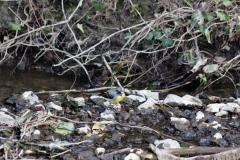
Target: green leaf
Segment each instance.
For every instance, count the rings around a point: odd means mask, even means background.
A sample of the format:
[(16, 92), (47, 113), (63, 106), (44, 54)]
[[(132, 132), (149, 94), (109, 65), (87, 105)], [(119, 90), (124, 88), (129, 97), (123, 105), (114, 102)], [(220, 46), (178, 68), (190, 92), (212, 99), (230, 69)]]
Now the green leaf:
[(131, 8), (133, 12), (136, 8), (137, 8), (138, 4), (133, 4)]
[(220, 18), (220, 21), (227, 21), (231, 18), (230, 17), (229, 13), (225, 13), (220, 10), (221, 9), (216, 9), (215, 13), (216, 13), (218, 18)]
[(94, 0), (92, 3), (92, 5), (96, 10), (101, 11), (105, 8), (105, 4), (101, 2)]
[(64, 122), (60, 123), (58, 127), (54, 130), (54, 132), (59, 134), (64, 135), (70, 134), (74, 132), (75, 128), (74, 124), (70, 122)]
[(194, 23), (197, 21), (199, 24), (199, 21), (202, 25), (204, 18), (204, 16), (203, 16), (201, 11), (199, 10), (195, 10), (192, 15), (192, 17), (191, 17)]
[(165, 36), (161, 39), (162, 43), (162, 47), (164, 48), (172, 46), (174, 42), (174, 40), (167, 38)]
[(157, 13), (160, 7), (158, 6), (154, 9), (154, 13)]
[(0, 130), (0, 131), (5, 132), (7, 132), (11, 134), (13, 133), (13, 131), (7, 128), (3, 128), (1, 129)]
[(211, 73), (215, 72), (218, 68), (219, 66), (216, 64), (209, 64), (211, 65), (207, 65), (203, 67), (203, 71), (206, 73)]
[(207, 29), (205, 29), (205, 32), (204, 32), (207, 39), (208, 43), (211, 43), (210, 31)]
[(15, 21), (16, 22), (10, 22), (8, 23), (8, 27), (12, 30), (21, 30), (20, 23)]
[(129, 33), (126, 33), (124, 39), (127, 40), (131, 38), (131, 33), (127, 32)]
[(146, 88), (149, 90), (153, 90), (157, 88), (157, 86), (155, 85), (151, 85)]
[(199, 24), (199, 28), (202, 34), (204, 34), (206, 29), (206, 25), (204, 24), (200, 25)]
[(228, 0), (223, 0), (223, 4), (227, 7), (228, 7), (232, 6), (232, 2)]
[(220, 1), (221, 0), (214, 0), (217, 5)]
[(112, 86), (113, 84), (113, 80), (110, 78), (105, 84), (105, 86)]
[(200, 74), (202, 73), (198, 74), (198, 76), (200, 79), (200, 86), (205, 85), (207, 82), (207, 76), (206, 78), (205, 74)]
[(164, 26), (163, 31), (166, 35), (167, 34), (171, 32), (171, 28), (165, 27)]
[(207, 13), (206, 16), (207, 20), (211, 22), (211, 21), (215, 20), (213, 19), (215, 18), (213, 13)]
[(235, 30), (239, 30), (240, 29), (240, 25), (236, 25), (235, 28)]
[(147, 40), (152, 40), (154, 36), (153, 32), (149, 32), (147, 38)]
[(158, 39), (162, 36), (160, 31), (157, 29), (155, 29), (153, 33), (153, 36)]

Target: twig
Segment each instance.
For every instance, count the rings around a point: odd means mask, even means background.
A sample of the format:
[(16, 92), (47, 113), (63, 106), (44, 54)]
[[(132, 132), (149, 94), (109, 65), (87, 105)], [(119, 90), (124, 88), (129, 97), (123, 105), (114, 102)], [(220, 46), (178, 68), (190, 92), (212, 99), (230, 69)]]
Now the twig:
[(116, 76), (113, 74), (112, 70), (109, 66), (104, 56), (102, 54), (101, 58), (102, 56), (103, 61), (105, 64), (108, 70), (111, 74), (115, 81), (117, 82), (118, 86), (122, 88), (123, 90), (123, 88)]

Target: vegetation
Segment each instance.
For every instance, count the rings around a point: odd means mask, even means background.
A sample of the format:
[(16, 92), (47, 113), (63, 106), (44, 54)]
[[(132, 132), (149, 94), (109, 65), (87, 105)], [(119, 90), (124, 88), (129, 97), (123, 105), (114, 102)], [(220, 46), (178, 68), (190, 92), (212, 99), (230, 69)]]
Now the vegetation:
[[(239, 83), (239, 76), (237, 72), (239, 67), (239, 60), (240, 56), (237, 49), (240, 25), (239, 13), (238, 8), (239, 2), (235, 1), (223, 0), (191, 1), (192, 0), (168, 1), (153, 0), (149, 1), (135, 0), (94, 0), (89, 2), (81, 0), (79, 1), (62, 1), (59, 3), (44, 0), (30, 3), (22, 1), (16, 2), (3, 2), (6, 4), (16, 6), (9, 9), (16, 19), (6, 24), (9, 27), (3, 29), (7, 31), (2, 33), (2, 43), (0, 44), (1, 62), (11, 61), (13, 57), (18, 57), (18, 65), (21, 65), (24, 59), (29, 59), (26, 66), (40, 63), (44, 65), (54, 66), (62, 74), (71, 71), (77, 74), (88, 77), (91, 83), (102, 85), (111, 85), (115, 82), (119, 81), (126, 86), (130, 86), (134, 84), (158, 84), (167, 86), (176, 85), (182, 85), (188, 82), (197, 80), (200, 86), (210, 84), (226, 77), (235, 83)], [(111, 70), (120, 63), (121, 65), (117, 72)], [(213, 68), (213, 69), (206, 72), (206, 68)], [(203, 74), (207, 74), (207, 79)]]

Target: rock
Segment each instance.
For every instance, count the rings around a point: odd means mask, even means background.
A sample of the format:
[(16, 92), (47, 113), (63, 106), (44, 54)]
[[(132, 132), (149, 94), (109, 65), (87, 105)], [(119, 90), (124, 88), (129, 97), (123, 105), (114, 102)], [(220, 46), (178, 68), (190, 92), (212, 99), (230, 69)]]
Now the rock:
[(100, 114), (100, 117), (107, 120), (115, 120), (115, 115), (114, 111), (110, 110), (106, 110)]
[(99, 147), (100, 148), (96, 148), (95, 153), (98, 157), (102, 155), (106, 152), (105, 148)]
[(137, 154), (133, 153), (129, 153), (124, 159), (125, 160), (141, 160), (141, 159)]
[(162, 140), (156, 140), (154, 143), (156, 146), (157, 147), (161, 149), (165, 149), (176, 148), (181, 148), (179, 143), (175, 140), (169, 139), (166, 139)]
[(227, 147), (228, 146), (228, 142), (224, 139), (223, 138), (221, 134), (219, 133), (215, 133), (214, 138), (214, 142), (220, 146), (223, 147)]
[(57, 105), (52, 102), (48, 102), (50, 103), (47, 103), (47, 107), (50, 108), (52, 108), (59, 111), (62, 111), (63, 109), (61, 106)]
[(78, 134), (82, 135), (86, 135), (92, 132), (91, 131), (91, 130), (88, 125), (85, 125), (85, 127), (81, 127), (76, 129)]
[(213, 136), (216, 140), (221, 139), (223, 138), (221, 134), (219, 133), (215, 133), (215, 135)]
[(185, 106), (195, 106), (202, 107), (203, 106), (203, 102), (199, 99), (190, 95), (186, 95), (182, 97), (182, 101)]
[(11, 126), (14, 125), (15, 121), (15, 119), (13, 117), (6, 114), (4, 114), (6, 113), (1, 111), (0, 114), (0, 125), (7, 125)]
[(177, 106), (192, 107), (196, 106), (198, 107), (202, 107), (203, 105), (202, 101), (199, 99), (195, 97), (188, 95), (184, 95), (186, 96), (180, 97), (179, 96), (172, 94), (170, 94), (165, 98), (164, 103), (168, 104), (172, 106)]
[(224, 107), (226, 105), (223, 103), (215, 103), (213, 104), (208, 104), (207, 107), (206, 111), (208, 112), (215, 113), (219, 112), (221, 107)]
[[(134, 100), (138, 100), (139, 102), (143, 102), (147, 100), (145, 99), (147, 98), (135, 95), (128, 95), (127, 98)], [(125, 101), (125, 100), (124, 99), (124, 101)]]
[(236, 103), (227, 103), (227, 104), (219, 109), (222, 111), (228, 111), (234, 113), (232, 112), (236, 113), (239, 113), (240, 111), (240, 106)]
[(196, 115), (196, 118), (195, 118), (197, 122), (201, 120), (205, 117), (204, 113), (200, 111), (198, 111)]
[(144, 97), (148, 98), (146, 99), (151, 98), (157, 101), (159, 100), (159, 93), (157, 92), (153, 92), (149, 90), (139, 90), (134, 92), (136, 93), (136, 94), (140, 96), (146, 98)]
[(157, 103), (159, 103), (157, 101), (150, 97), (149, 97), (146, 102), (145, 102), (138, 106), (139, 111), (140, 110), (145, 109), (152, 109), (157, 108), (153, 106)]
[(195, 140), (195, 139), (197, 136), (195, 131), (191, 129), (189, 130), (188, 130), (181, 132), (180, 136), (185, 140)]
[(27, 100), (25, 101), (29, 102), (30, 105), (33, 105), (35, 103), (39, 103), (39, 98), (31, 91), (26, 91), (21, 95), (22, 99)]
[(212, 138), (208, 137), (204, 137), (206, 138), (200, 138), (198, 142), (199, 145), (202, 146), (210, 146), (212, 141)]
[(237, 105), (240, 105), (240, 98), (237, 98), (237, 99), (232, 102), (239, 104)]
[(190, 123), (186, 118), (182, 118), (172, 117), (170, 118), (171, 120), (171, 124), (175, 126), (175, 128), (181, 131), (184, 131), (189, 127)]
[(41, 134), (40, 130), (34, 130), (34, 131), (32, 135), (32, 140), (36, 140), (39, 141), (40, 139)]
[(86, 106), (85, 101), (86, 100), (82, 97), (74, 97), (76, 98), (70, 97), (70, 101), (71, 100), (77, 103), (79, 108), (80, 107)]
[(228, 115), (228, 112), (226, 111), (219, 111), (221, 112), (217, 112), (215, 115), (215, 116), (220, 117)]
[(105, 101), (106, 101), (104, 97), (100, 96), (93, 95), (93, 96), (90, 97), (90, 98), (95, 104), (99, 105), (103, 105)]

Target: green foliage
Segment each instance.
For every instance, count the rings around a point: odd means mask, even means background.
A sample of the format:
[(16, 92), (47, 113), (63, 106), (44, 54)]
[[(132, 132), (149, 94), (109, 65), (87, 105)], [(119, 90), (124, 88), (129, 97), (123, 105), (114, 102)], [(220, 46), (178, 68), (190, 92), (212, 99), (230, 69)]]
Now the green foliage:
[(67, 96), (57, 95), (54, 99), (54, 100), (59, 101), (62, 103), (70, 103), (72, 106), (77, 108), (78, 107), (78, 103), (70, 99), (68, 95)]
[(228, 0), (223, 0), (223, 4), (227, 7), (231, 7), (232, 6), (232, 2)]
[(218, 18), (220, 18), (220, 21), (227, 21), (231, 18), (230, 17), (229, 13), (226, 13), (221, 10), (221, 9), (216, 9), (215, 13), (216, 13)]
[(170, 33), (171, 32), (171, 28), (165, 27), (164, 26), (163, 31), (166, 35)]
[(203, 71), (206, 73), (212, 73), (216, 71), (217, 71), (219, 66), (216, 64), (209, 64), (211, 65), (207, 65), (203, 67)]
[(92, 6), (97, 10), (100, 11), (104, 10), (105, 6), (105, 4), (96, 0), (95, 0), (92, 2)]
[(131, 8), (133, 12), (138, 6), (138, 4), (133, 4)]
[(21, 30), (20, 23), (16, 21), (14, 22), (10, 22), (9, 21), (8, 26), (10, 29), (15, 31), (16, 30)]
[(162, 43), (162, 47), (164, 48), (172, 46), (174, 44), (174, 40), (167, 38), (165, 36), (161, 39)]
[(157, 39), (158, 39), (162, 36), (161, 32), (157, 29), (155, 29), (155, 30), (148, 33), (147, 40), (151, 40), (155, 37)]
[(131, 33), (127, 32), (129, 33), (126, 33), (124, 39), (127, 40), (131, 38)]
[(51, 127), (51, 129), (55, 132), (53, 133), (57, 133), (66, 136), (64, 135), (71, 134), (74, 132), (75, 128), (74, 124), (70, 122), (63, 122), (59, 124), (57, 128)]
[(200, 74), (202, 73), (198, 74), (198, 76), (200, 79), (200, 86), (202, 86), (206, 84), (207, 82), (207, 76), (206, 78), (205, 74)]

